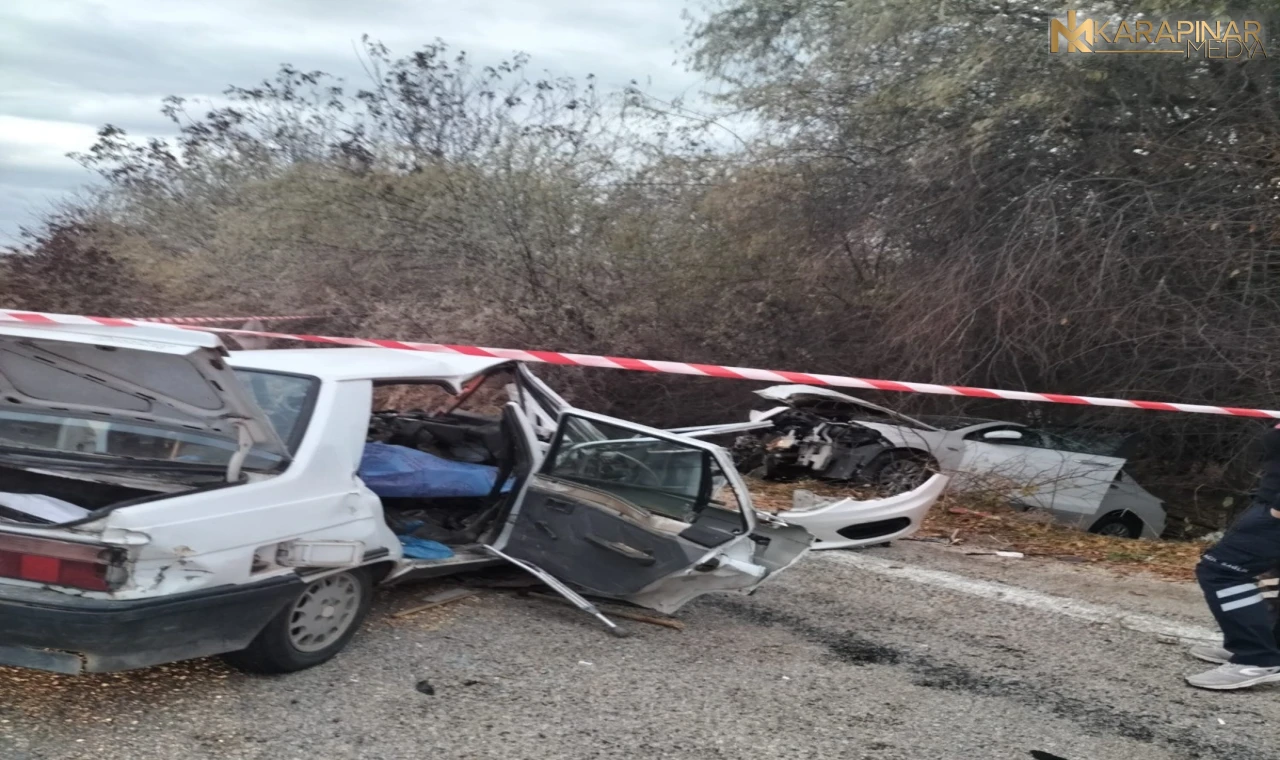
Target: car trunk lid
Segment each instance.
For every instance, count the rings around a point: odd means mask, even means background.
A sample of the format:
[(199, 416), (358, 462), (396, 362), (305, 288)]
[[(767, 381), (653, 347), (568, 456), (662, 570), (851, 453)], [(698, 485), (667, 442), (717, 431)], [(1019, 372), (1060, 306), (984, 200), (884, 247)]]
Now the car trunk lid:
[[(270, 422), (225, 362), (226, 350), (214, 334), (163, 327), (117, 327), (82, 325), (0, 325), (0, 411), (23, 414), (56, 414), (83, 418), (87, 427), (124, 423), (157, 425), (167, 429), (195, 431), (223, 438), (242, 448), (249, 447), (287, 459), (288, 452)], [(25, 448), (22, 441), (0, 434), (0, 444)]]

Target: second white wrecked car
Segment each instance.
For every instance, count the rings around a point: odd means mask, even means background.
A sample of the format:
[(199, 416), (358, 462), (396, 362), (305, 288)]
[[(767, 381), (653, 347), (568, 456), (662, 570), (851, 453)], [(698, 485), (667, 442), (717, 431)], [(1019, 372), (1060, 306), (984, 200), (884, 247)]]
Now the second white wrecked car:
[(832, 389), (801, 385), (779, 385), (756, 391), (767, 402), (751, 415), (753, 420), (773, 422), (772, 428), (754, 451), (765, 468), (779, 474), (805, 473), (827, 479), (870, 483), (889, 494), (910, 493), (937, 471), (950, 473), (953, 488), (1003, 494), (1016, 506), (1043, 510), (1062, 523), (1093, 532), (1133, 538), (1160, 536), (1166, 521), (1165, 507), (1160, 499), (1139, 486), (1123, 470), (1126, 460), (1098, 445), (1085, 445), (1056, 434), (1015, 423), (976, 418), (935, 416), (914, 418)]

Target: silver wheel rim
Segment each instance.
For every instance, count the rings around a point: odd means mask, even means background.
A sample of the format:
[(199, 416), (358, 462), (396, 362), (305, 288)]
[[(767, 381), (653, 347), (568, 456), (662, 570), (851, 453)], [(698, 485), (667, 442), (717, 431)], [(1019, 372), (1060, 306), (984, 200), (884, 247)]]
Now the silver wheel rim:
[(917, 487), (923, 482), (927, 470), (922, 463), (908, 459), (891, 461), (881, 470), (880, 479), (882, 485), (895, 492), (907, 491)]
[(361, 601), (361, 587), (351, 573), (341, 573), (318, 580), (309, 585), (291, 609), (289, 633), (290, 644), (300, 652), (315, 652), (329, 646), (341, 637), (352, 625)]

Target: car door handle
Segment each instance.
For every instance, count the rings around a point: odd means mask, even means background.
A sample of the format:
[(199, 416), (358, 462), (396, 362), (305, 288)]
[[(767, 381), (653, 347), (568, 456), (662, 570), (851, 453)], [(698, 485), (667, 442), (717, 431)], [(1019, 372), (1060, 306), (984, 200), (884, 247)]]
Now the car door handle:
[(588, 542), (598, 547), (621, 555), (643, 566), (652, 566), (656, 560), (652, 552), (646, 552), (623, 543), (610, 541), (589, 534), (584, 537)]
[(558, 536), (550, 526), (544, 521), (538, 520), (533, 522), (533, 525), (545, 533), (554, 540), (558, 540)]

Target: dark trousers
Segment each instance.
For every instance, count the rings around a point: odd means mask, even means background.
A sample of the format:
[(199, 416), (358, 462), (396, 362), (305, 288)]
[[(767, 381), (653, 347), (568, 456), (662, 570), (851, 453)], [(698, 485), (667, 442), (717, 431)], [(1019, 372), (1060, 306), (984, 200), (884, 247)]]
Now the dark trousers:
[(1222, 539), (1205, 553), (1196, 568), (1196, 576), (1210, 609), (1224, 634), (1224, 647), (1233, 654), (1232, 663), (1264, 667), (1280, 667), (1280, 647), (1277, 643), (1276, 621), (1272, 605), (1261, 596), (1262, 591), (1276, 586), (1259, 586), (1258, 575), (1280, 568), (1280, 519), (1272, 516), (1267, 505), (1255, 503), (1229, 528)]

